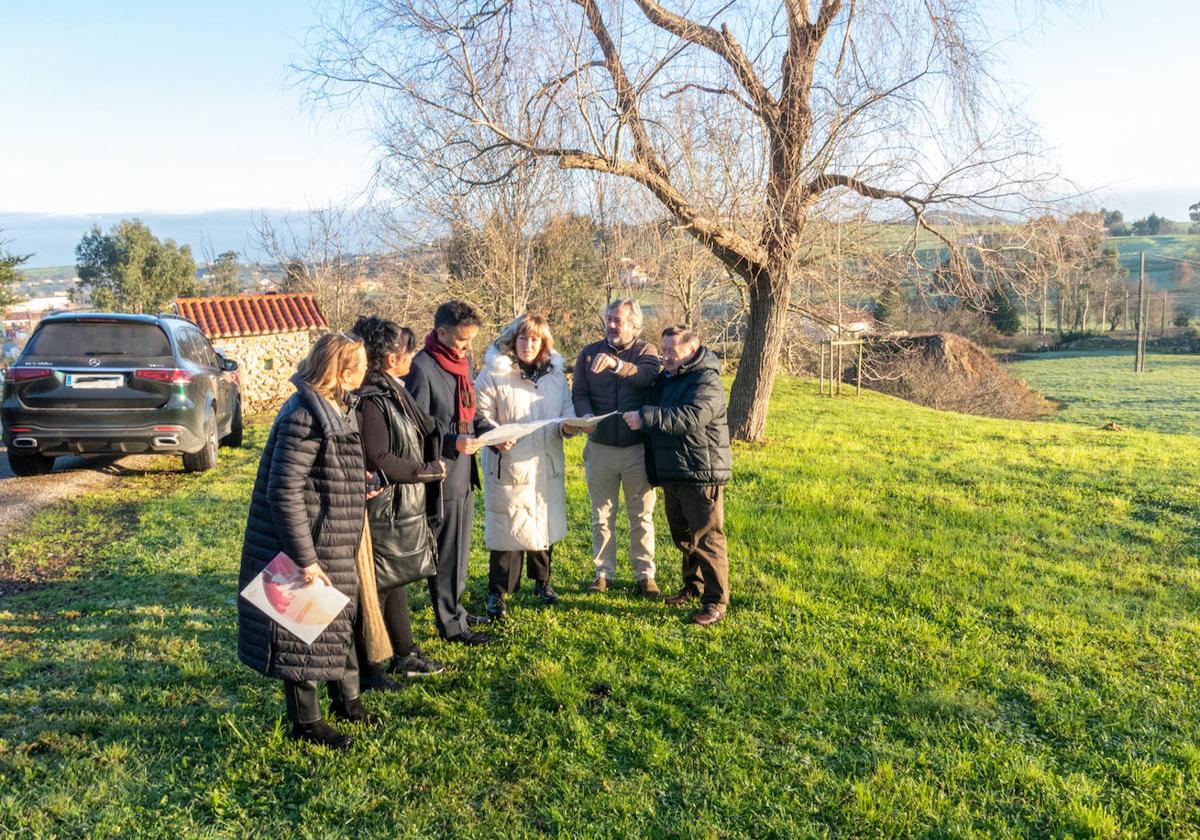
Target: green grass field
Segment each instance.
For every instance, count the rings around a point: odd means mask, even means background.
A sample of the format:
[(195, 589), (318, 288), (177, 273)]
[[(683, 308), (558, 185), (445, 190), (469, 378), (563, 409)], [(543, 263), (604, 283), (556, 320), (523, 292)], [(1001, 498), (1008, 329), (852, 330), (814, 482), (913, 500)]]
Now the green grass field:
[(1137, 279), (1140, 269), (1140, 253), (1145, 250), (1147, 274), (1154, 288), (1174, 289), (1177, 285), (1171, 276), (1176, 264), (1154, 257), (1164, 257), (1178, 259), (1200, 260), (1200, 234), (1178, 234), (1178, 235), (1109, 237), (1104, 244), (1114, 246), (1118, 251), (1122, 265), (1128, 269), (1130, 279)]
[[(1065, 424), (1001, 421), (938, 413), (872, 393), (836, 401), (817, 397), (813, 383), (784, 380), (777, 387), (767, 446), (737, 446), (727, 509), (734, 598), (727, 621), (707, 631), (685, 624), (685, 613), (634, 598), (631, 584), (605, 596), (586, 596), (589, 534), (578, 441), (571, 442), (568, 481), (572, 532), (555, 557), (561, 606), (539, 609), (521, 592), (497, 644), (474, 652), (427, 643), (452, 669), (394, 696), (366, 698), (388, 721), (337, 756), (284, 739), (279, 686), (239, 666), (234, 653), (236, 568), (256, 450), (223, 451), (221, 468), (204, 476), (170, 474), (175, 462), (131, 479), (130, 490), (83, 499), (44, 514), (1, 550), (12, 578), (49, 559), (63, 571), (45, 587), (0, 599), (0, 836), (611, 837), (1186, 837), (1200, 826), (1200, 453), (1191, 437), (1136, 431), (1118, 435)], [(660, 583), (678, 586), (678, 562), (660, 528)], [(481, 610), (486, 560), (477, 547), (467, 601)], [(415, 597), (418, 637), (432, 636), (426, 598)]]
[(1091, 352), (1057, 352), (1031, 355), (1005, 365), (1008, 371), (1048, 397), (1062, 404), (1062, 408), (1045, 419), (1097, 427), (1113, 421), (1124, 427), (1174, 433), (1200, 435), (1200, 357), (1193, 355), (1169, 355), (1147, 354), (1145, 370), (1141, 375), (1133, 372), (1133, 353)]

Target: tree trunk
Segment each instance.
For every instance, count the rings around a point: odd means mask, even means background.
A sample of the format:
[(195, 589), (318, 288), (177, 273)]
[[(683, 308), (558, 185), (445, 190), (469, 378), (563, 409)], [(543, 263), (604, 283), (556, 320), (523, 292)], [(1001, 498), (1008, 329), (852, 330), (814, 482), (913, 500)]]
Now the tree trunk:
[(1043, 281), (1041, 288), (1041, 295), (1040, 306), (1038, 314), (1038, 331), (1039, 335), (1043, 335), (1047, 334), (1049, 316), (1048, 315), (1048, 303), (1049, 299), (1048, 290), (1048, 282)]
[(773, 284), (764, 278), (749, 287), (749, 310), (746, 335), (737, 372), (731, 389), (729, 401), (729, 418), (731, 435), (738, 440), (758, 441), (763, 439), (769, 401), (778, 369), (780, 356), (784, 343), (790, 298), (790, 283)]

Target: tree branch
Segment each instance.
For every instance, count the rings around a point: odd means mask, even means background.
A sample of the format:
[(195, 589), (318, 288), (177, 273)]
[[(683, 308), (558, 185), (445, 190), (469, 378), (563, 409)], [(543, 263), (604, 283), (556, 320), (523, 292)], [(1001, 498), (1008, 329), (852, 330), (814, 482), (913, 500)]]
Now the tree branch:
[(624, 69), (619, 52), (608, 31), (595, 0), (572, 0), (583, 9), (590, 29), (604, 57), (604, 64), (613, 80), (617, 99), (617, 109), (621, 121), (629, 126), (633, 138), (635, 158), (660, 177), (666, 178), (667, 170), (658, 159), (639, 111), (636, 93)]
[(634, 0), (638, 6), (652, 24), (686, 41), (707, 49), (723, 59), (733, 72), (753, 104), (752, 110), (773, 129), (778, 118), (778, 104), (757, 73), (740, 45), (727, 26), (723, 25), (719, 31), (667, 10), (655, 0)]

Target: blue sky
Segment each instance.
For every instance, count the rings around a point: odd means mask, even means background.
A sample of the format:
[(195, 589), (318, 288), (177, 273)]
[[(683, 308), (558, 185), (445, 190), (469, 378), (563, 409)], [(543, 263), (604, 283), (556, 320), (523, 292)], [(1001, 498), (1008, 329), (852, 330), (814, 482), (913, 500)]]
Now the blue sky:
[[(7, 33), (0, 63), (0, 210), (63, 213), (194, 211), (221, 208), (300, 208), (353, 198), (369, 179), (373, 146), (360, 121), (345, 113), (312, 113), (302, 103), (300, 91), (288, 85), (287, 64), (302, 57), (305, 33), (318, 17), (311, 5), (277, 0), (112, 3), (0, 0), (0, 17)], [(1200, 171), (1194, 152), (1200, 128), (1195, 101), (1194, 47), (1200, 32), (1200, 2), (1153, 0), (1144, 3), (1084, 1), (1068, 11), (1053, 10), (1019, 42), (1000, 47), (1009, 67), (1002, 73), (1016, 83), (1066, 174), (1110, 204), (1127, 204), (1136, 216), (1153, 210), (1183, 219), (1187, 204), (1200, 199)], [(989, 13), (999, 31), (1020, 18), (1013, 13), (1032, 0), (992, 0)]]
[(349, 199), (368, 180), (371, 164), (370, 138), (344, 114), (313, 114), (302, 104), (300, 91), (288, 86), (287, 64), (302, 55), (302, 41), (317, 16), (306, 3), (275, 0), (231, 0), (88, 3), (53, 0), (0, 0), (0, 18), (6, 32), (0, 67), (0, 210), (66, 212), (192, 211), (217, 208), (302, 207)]

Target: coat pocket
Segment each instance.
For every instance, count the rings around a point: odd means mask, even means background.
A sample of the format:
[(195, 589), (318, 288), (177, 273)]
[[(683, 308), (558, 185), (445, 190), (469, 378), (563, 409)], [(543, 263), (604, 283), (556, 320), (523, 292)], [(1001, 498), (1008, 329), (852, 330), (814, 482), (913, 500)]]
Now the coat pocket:
[(536, 467), (536, 459), (514, 459), (511, 452), (501, 454), (498, 460), (496, 477), (498, 485), (505, 486), (514, 486), (523, 485), (531, 482), (534, 476)]

